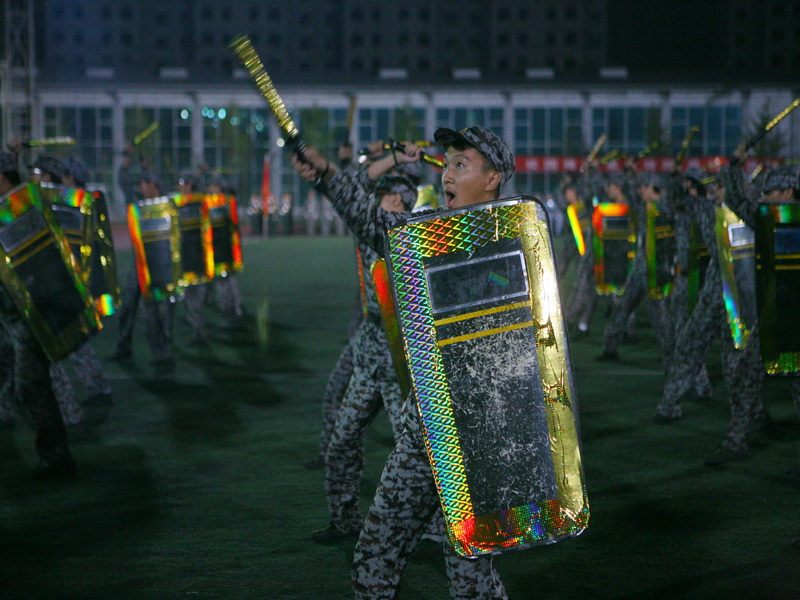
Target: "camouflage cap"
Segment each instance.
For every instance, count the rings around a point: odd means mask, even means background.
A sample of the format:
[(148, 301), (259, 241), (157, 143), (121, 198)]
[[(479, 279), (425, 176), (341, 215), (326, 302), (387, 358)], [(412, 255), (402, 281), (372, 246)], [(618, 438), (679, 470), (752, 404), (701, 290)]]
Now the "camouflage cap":
[(63, 177), (65, 170), (63, 162), (55, 157), (47, 155), (42, 155), (37, 158), (31, 166), (34, 173), (41, 172), (47, 173), (59, 179)]
[(89, 173), (87, 165), (79, 158), (75, 156), (70, 156), (63, 163), (65, 173), (72, 177), (78, 187), (85, 187), (89, 177)]
[(684, 179), (689, 179), (695, 181), (696, 183), (700, 183), (704, 180), (706, 176), (704, 172), (700, 168), (696, 167), (688, 167), (683, 174)]
[(229, 185), (227, 181), (219, 172), (213, 172), (208, 175), (206, 182), (206, 185), (214, 185), (219, 186), (224, 191)]
[(15, 172), (18, 170), (16, 160), (14, 155), (8, 152), (0, 151), (0, 173)]
[(617, 173), (609, 176), (607, 182), (606, 180), (606, 185), (616, 185), (623, 189), (625, 185), (627, 178), (625, 174), (621, 173)]
[(652, 172), (643, 172), (638, 175), (637, 184), (641, 186), (652, 186), (655, 188), (661, 188), (663, 184), (662, 178), (658, 173)]
[(416, 185), (420, 184), (422, 172), (422, 166), (420, 162), (415, 162), (411, 163), (406, 163), (395, 166), (392, 170), (397, 173), (405, 176), (411, 180)]
[(457, 131), (446, 128), (440, 128), (435, 131), (434, 136), (435, 141), (446, 151), (457, 140), (461, 141), (474, 148), (487, 158), (494, 167), (501, 175), (503, 185), (509, 180), (515, 169), (515, 157), (508, 145), (498, 136), (486, 127), (476, 125)]
[(156, 174), (149, 170), (143, 170), (139, 175), (137, 182), (150, 182), (155, 184), (160, 190), (161, 188), (160, 181)]
[(404, 207), (410, 211), (416, 203), (417, 199), (417, 190), (415, 184), (407, 176), (391, 174), (382, 176), (376, 183), (375, 192), (376, 196), (380, 196), (386, 194), (400, 194)]
[(177, 180), (177, 185), (189, 185), (194, 187), (197, 182), (197, 177), (192, 173), (187, 171), (180, 174)]
[(776, 190), (792, 189), (796, 190), (800, 189), (800, 183), (797, 172), (792, 168), (788, 166), (779, 166), (772, 169), (766, 174), (762, 188), (763, 193), (767, 193)]

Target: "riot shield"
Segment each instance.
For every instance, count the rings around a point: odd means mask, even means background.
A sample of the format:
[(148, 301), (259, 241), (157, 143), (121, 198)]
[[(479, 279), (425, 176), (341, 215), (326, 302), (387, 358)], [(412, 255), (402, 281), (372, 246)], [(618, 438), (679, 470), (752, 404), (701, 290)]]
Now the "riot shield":
[(108, 316), (115, 313), (120, 301), (120, 292), (117, 275), (115, 254), (110, 217), (105, 197), (101, 191), (95, 190), (91, 192), (94, 198), (94, 232), (89, 270), (89, 288), (96, 307), (101, 316)]
[(241, 243), (238, 224), (238, 216), (235, 197), (222, 194), (209, 194), (205, 196), (208, 204), (212, 231), (213, 249), (215, 276), (225, 277), (229, 274), (241, 271), (243, 267)]
[(726, 204), (716, 208), (716, 222), (715, 229), (722, 286), (723, 300), (734, 346), (739, 350), (745, 347), (753, 327), (757, 323), (755, 265), (755, 242), (754, 233)]
[(182, 270), (180, 256), (180, 233), (177, 208), (170, 198), (160, 197), (128, 204), (128, 221), (141, 293), (144, 300), (151, 302), (177, 298), (182, 293), (180, 285)]
[(378, 259), (371, 265), (371, 276), (381, 313), (381, 319), (386, 335), (390, 353), (398, 384), (403, 398), (407, 397), (411, 387), (410, 376), (404, 354), (402, 337), (387, 267), (384, 259)]
[(762, 358), (767, 372), (771, 374), (790, 375), (800, 373), (800, 272), (800, 202), (782, 204), (764, 203), (759, 205), (758, 219), (756, 233), (756, 270), (757, 298)]
[(669, 295), (672, 290), (677, 266), (677, 260), (675, 234), (671, 224), (665, 215), (660, 212), (656, 203), (648, 202), (646, 206), (646, 231), (645, 247), (647, 268), (648, 296), (655, 299), (660, 299)]
[(175, 194), (172, 198), (178, 210), (180, 230), (182, 273), (181, 279), (184, 286), (200, 284), (210, 281), (214, 276), (214, 269), (212, 233), (208, 207), (203, 194)]
[(595, 207), (592, 217), (596, 288), (598, 295), (621, 295), (624, 290), (624, 285), (631, 268), (636, 249), (636, 239), (628, 205), (620, 203), (601, 202)]
[(409, 370), (450, 542), (459, 554), (471, 556), (548, 543), (579, 534), (587, 525), (589, 512), (583, 479), (575, 388), (554, 267), (552, 241), (543, 206), (532, 197), (519, 197), (415, 217), (388, 231), (390, 267)]
[(99, 316), (92, 303), (75, 257), (52, 211), (45, 209), (41, 189), (36, 183), (28, 183), (17, 187), (0, 200), (0, 278), (50, 360), (58, 361), (87, 339), (90, 334), (101, 328)]
[(694, 309), (699, 297), (699, 293), (704, 283), (707, 269), (710, 259), (710, 253), (706, 245), (703, 241), (699, 226), (693, 221), (690, 226), (690, 241), (688, 263), (687, 290), (687, 304), (690, 311)]

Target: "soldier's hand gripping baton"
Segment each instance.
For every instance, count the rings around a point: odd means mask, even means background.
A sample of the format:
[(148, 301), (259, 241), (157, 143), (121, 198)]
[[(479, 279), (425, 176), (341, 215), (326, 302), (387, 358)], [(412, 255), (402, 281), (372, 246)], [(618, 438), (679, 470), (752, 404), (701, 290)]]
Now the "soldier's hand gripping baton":
[(791, 103), (764, 127), (764, 129), (752, 137), (744, 146), (744, 153), (745, 153), (752, 148), (772, 129), (785, 117), (799, 106), (800, 106), (800, 98), (797, 98)]
[[(428, 154), (421, 150), (419, 156), (420, 161), (425, 162), (440, 169), (444, 167), (444, 162)], [(390, 143), (385, 144), (384, 148), (388, 150), (406, 152), (403, 144), (391, 139)], [(425, 142), (414, 142), (415, 145), (425, 144)]]
[(596, 157), (607, 138), (606, 134), (601, 134), (597, 140), (593, 147), (587, 156), (581, 168), (581, 171), (584, 171)]
[(298, 156), (302, 158), (305, 145), (298, 129), (285, 106), (263, 64), (247, 35), (236, 37), (229, 45), (236, 54), (254, 81), (260, 92), (264, 96), (277, 120), (278, 124), (284, 135), (285, 140), (293, 149)]

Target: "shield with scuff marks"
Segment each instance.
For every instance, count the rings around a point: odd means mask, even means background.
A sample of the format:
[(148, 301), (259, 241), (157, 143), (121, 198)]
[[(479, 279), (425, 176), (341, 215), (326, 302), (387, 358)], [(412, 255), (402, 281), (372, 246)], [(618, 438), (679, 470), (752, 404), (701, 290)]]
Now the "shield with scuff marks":
[(535, 198), (522, 196), (413, 218), (388, 231), (390, 268), (406, 356), (450, 541), (459, 555), (474, 556), (557, 541), (580, 533), (587, 525), (589, 512), (582, 471), (575, 389), (554, 268), (552, 240), (543, 206)]

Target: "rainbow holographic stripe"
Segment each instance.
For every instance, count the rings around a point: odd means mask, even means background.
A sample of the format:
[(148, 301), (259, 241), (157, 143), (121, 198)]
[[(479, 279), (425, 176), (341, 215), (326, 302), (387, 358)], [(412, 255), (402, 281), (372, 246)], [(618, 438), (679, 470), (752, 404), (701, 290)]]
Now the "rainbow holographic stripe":
[[(604, 295), (621, 295), (624, 290), (624, 284), (618, 284), (607, 281), (606, 272), (606, 262), (605, 251), (607, 242), (622, 239), (628, 240), (633, 245), (630, 239), (632, 231), (622, 233), (616, 232), (612, 233), (605, 231), (603, 218), (625, 216), (629, 214), (629, 206), (621, 203), (601, 202), (595, 206), (592, 216), (594, 261), (594, 268), (597, 293)], [(630, 268), (632, 253), (628, 252)]]
[(582, 256), (586, 253), (586, 247), (584, 238), (582, 225), (578, 213), (578, 209), (575, 205), (571, 204), (566, 209), (568, 220), (579, 254)]
[(754, 254), (754, 244), (752, 243), (733, 249), (729, 233), (732, 226), (744, 226), (743, 222), (728, 206), (722, 205), (715, 209), (716, 220), (715, 229), (715, 234), (717, 242), (718, 258), (722, 287), (723, 302), (732, 339), (735, 347), (740, 350), (745, 347), (750, 336), (751, 329), (745, 321), (742, 312), (742, 304), (735, 274), (735, 260), (741, 259), (741, 252), (747, 252), (751, 260)]
[[(555, 273), (551, 241), (543, 208), (529, 197), (519, 197), (415, 219), (388, 231), (390, 266), (407, 361), (422, 423), (426, 448), (439, 495), (449, 540), (457, 553), (468, 557), (554, 542), (581, 533), (588, 523), (589, 509), (583, 478), (577, 418), (577, 404)], [(530, 322), (536, 333), (536, 351), (551, 455), (558, 496), (485, 514), (475, 514), (455, 417), (453, 400), (437, 334), (424, 260), (459, 251), (469, 254), (491, 243), (505, 239), (521, 239), (530, 291), (528, 299), (514, 306), (530, 309)]]
[(763, 203), (759, 205), (756, 233), (756, 270), (758, 313), (762, 358), (767, 373), (777, 375), (797, 375), (800, 371), (800, 331), (797, 314), (794, 308), (800, 301), (800, 225), (800, 202), (786, 203)]
[[(166, 197), (162, 197), (128, 204), (128, 225), (130, 233), (141, 293), (144, 300), (150, 302), (156, 302), (182, 295), (181, 280), (180, 244), (180, 233), (177, 210), (172, 200)], [(154, 286), (147, 260), (146, 243), (165, 239), (169, 240), (171, 269), (171, 281), (164, 286)], [(161, 231), (145, 236), (142, 231), (141, 224), (145, 219), (169, 219), (169, 230), (165, 232)]]
[[(231, 242), (232, 261), (229, 263), (220, 260), (215, 255), (214, 262), (215, 274), (219, 276), (225, 276), (229, 273), (235, 273), (243, 270), (243, 258), (239, 225), (237, 203), (236, 199), (233, 195), (217, 194), (206, 194), (206, 200), (209, 210), (214, 208), (223, 207), (228, 207), (227, 216), (228, 220), (227, 227)], [(224, 224), (212, 219), (212, 230)]]
[(674, 279), (666, 281), (660, 280), (658, 267), (659, 249), (659, 242), (670, 238), (674, 240), (674, 231), (671, 225), (659, 219), (661, 215), (655, 202), (646, 202), (646, 221), (645, 246), (648, 293), (649, 297), (656, 299), (664, 298), (670, 294), (674, 285)]
[(411, 388), (410, 377), (403, 349), (403, 342), (387, 267), (385, 259), (378, 259), (371, 265), (371, 276), (377, 299), (380, 308), (381, 316), (398, 384), (403, 398), (407, 397)]

